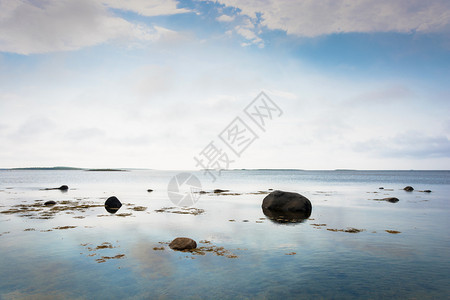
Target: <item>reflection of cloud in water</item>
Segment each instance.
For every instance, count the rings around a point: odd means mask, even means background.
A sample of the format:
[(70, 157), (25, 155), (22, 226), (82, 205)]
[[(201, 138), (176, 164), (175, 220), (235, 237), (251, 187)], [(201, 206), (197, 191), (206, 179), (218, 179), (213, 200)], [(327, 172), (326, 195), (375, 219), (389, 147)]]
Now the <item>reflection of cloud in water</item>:
[(360, 242), (351, 241), (347, 241), (348, 245), (353, 248), (370, 254), (371, 255), (379, 257), (400, 258), (405, 258), (412, 257), (418, 253), (412, 248), (405, 245), (396, 244), (392, 243), (383, 243), (379, 241), (375, 243), (371, 243), (366, 241)]
[(83, 299), (82, 297), (76, 297), (74, 298), (74, 294), (69, 295), (68, 293), (60, 292), (35, 292), (37, 293), (29, 292), (25, 292), (18, 290), (15, 291), (3, 294), (1, 299), (7, 300), (14, 299), (14, 300), (21, 299), (40, 299), (44, 300), (49, 299)]
[[(175, 269), (173, 264), (175, 261), (169, 251), (171, 251), (167, 246), (148, 241), (140, 241), (133, 246), (130, 254), (130, 258), (137, 260), (138, 264), (136, 264), (137, 271), (144, 277), (153, 279), (162, 277), (173, 276)], [(160, 247), (163, 246), (167, 249), (163, 250), (153, 250), (154, 247)]]

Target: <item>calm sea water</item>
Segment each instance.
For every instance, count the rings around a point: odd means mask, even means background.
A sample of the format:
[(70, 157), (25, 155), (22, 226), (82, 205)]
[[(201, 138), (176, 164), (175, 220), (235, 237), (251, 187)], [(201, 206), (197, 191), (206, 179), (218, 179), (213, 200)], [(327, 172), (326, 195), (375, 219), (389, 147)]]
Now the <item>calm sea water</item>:
[[(176, 208), (160, 211), (173, 206), (166, 193), (170, 178), (180, 172), (172, 171), (90, 172), (84, 171), (18, 171), (0, 171), (0, 212), (0, 226), (0, 299), (160, 299), (254, 299), (449, 299), (450, 291), (450, 171), (327, 171), (257, 170), (224, 171), (215, 182), (201, 172), (193, 172), (201, 180), (202, 190), (229, 189), (233, 195), (203, 194), (193, 208), (204, 210), (201, 214), (181, 214), (172, 212), (193, 212)], [(261, 210), (261, 203), (265, 195), (256, 192), (277, 189), (297, 192), (309, 198), (314, 206), (310, 218), (300, 223), (277, 223), (268, 219)], [(202, 255), (172, 251), (166, 243), (179, 236), (194, 238), (202, 247), (224, 247), (225, 255), (218, 255), (213, 250)], [(110, 215), (102, 206), (106, 198), (116, 195), (125, 204), (116, 215)], [(58, 201), (57, 207), (80, 207), (63, 210), (44, 218), (51, 207), (41, 207), (46, 200)], [(40, 189), (59, 186), (66, 183), (70, 188), (67, 192)], [(397, 203), (372, 200), (395, 196), (401, 200)], [(416, 191), (408, 192), (402, 190), (405, 185), (412, 185)], [(344, 232), (349, 228), (361, 229), (358, 233)], [(419, 192), (429, 189), (431, 193)]]

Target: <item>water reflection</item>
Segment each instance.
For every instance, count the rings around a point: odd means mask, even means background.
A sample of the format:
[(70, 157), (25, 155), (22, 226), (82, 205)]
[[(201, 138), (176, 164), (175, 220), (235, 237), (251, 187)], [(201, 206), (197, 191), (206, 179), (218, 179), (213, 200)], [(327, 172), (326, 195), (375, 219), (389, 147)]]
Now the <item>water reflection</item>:
[(114, 214), (121, 208), (111, 208), (105, 205), (105, 210), (109, 213)]
[(265, 208), (262, 208), (264, 215), (269, 218), (272, 222), (280, 224), (295, 224), (302, 223), (311, 216), (311, 212), (297, 212), (281, 211), (277, 211), (269, 210)]

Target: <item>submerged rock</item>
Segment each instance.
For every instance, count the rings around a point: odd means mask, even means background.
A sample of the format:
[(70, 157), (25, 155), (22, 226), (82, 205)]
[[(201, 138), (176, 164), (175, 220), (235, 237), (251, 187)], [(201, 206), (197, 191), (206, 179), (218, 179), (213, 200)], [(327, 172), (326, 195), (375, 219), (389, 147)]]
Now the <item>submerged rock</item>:
[(415, 189), (411, 186), (407, 186), (403, 189), (406, 191), (412, 191)]
[(60, 187), (56, 188), (46, 188), (42, 190), (55, 190), (66, 191), (70, 188), (66, 185), (61, 185)]
[(179, 238), (175, 238), (169, 245), (170, 248), (174, 250), (178, 250), (180, 251), (184, 250), (188, 250), (197, 248), (197, 242), (192, 239), (184, 237), (177, 237)]
[(393, 203), (399, 202), (399, 199), (395, 197), (389, 197), (387, 198), (378, 199), (374, 199), (372, 200), (379, 201), (384, 201), (388, 202)]
[(118, 198), (114, 196), (110, 197), (105, 201), (105, 209), (110, 213), (115, 213), (121, 208), (122, 204)]
[(389, 197), (387, 198), (383, 198), (382, 200), (393, 203), (399, 202), (399, 199), (395, 197)]
[(433, 191), (429, 190), (424, 190), (421, 192), (430, 193)]
[(214, 193), (218, 193), (229, 192), (229, 190), (216, 189), (215, 188)]

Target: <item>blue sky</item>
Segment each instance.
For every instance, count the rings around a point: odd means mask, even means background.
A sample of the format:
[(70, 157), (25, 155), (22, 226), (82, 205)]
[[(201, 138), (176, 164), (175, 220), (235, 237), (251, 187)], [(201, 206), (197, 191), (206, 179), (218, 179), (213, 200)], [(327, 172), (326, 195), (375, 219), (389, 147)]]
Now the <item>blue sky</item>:
[[(230, 168), (375, 169), (450, 169), (450, 3), (446, 1), (392, 1), (308, 0), (224, 1), (99, 0), (81, 1), (63, 0), (32, 1), (0, 0), (0, 163), (0, 167), (46, 166), (63, 165), (86, 167), (127, 167), (169, 169), (195, 169), (194, 158), (237, 116), (243, 116), (243, 109), (263, 90), (283, 111), (283, 115), (273, 120), (241, 157), (236, 157)], [(227, 146), (218, 144), (226, 152)]]

